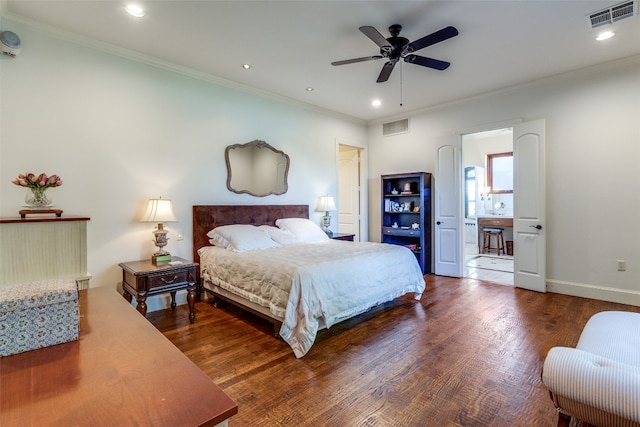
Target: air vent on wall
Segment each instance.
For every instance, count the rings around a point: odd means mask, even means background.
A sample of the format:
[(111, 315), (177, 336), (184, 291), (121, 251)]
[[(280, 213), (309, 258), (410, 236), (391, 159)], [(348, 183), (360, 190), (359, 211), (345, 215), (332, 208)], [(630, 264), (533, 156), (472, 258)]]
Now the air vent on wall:
[(617, 21), (634, 16), (638, 13), (638, 0), (632, 1), (627, 1), (593, 13), (587, 16), (587, 20), (592, 29), (604, 25), (611, 24)]
[(396, 121), (385, 123), (383, 125), (383, 136), (387, 136), (399, 134), (408, 132), (409, 128), (409, 119), (401, 119)]

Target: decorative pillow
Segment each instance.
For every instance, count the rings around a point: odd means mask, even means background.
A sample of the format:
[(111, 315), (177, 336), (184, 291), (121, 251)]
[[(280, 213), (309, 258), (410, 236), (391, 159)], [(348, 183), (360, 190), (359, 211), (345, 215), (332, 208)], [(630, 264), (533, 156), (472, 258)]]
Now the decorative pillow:
[[(222, 246), (236, 252), (273, 248), (282, 246), (273, 240), (267, 233), (252, 225), (244, 224), (236, 224), (217, 227), (206, 234), (215, 242), (216, 246)], [(224, 241), (228, 243), (224, 246)]]
[(276, 220), (276, 225), (280, 228), (293, 234), (299, 241), (306, 242), (313, 242), (330, 240), (325, 232), (316, 224), (309, 219), (299, 218), (285, 218)]
[(300, 243), (302, 242), (298, 239), (291, 233), (282, 229), (273, 226), (265, 225), (257, 227), (264, 231), (276, 242), (282, 245), (288, 245)]

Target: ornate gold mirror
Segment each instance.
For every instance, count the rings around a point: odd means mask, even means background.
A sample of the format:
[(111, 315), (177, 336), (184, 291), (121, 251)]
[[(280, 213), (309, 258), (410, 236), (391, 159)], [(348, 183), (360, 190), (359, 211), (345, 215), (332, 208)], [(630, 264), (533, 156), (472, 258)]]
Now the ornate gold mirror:
[(286, 193), (288, 189), (287, 179), (290, 161), (289, 156), (282, 151), (275, 149), (264, 141), (255, 140), (248, 143), (228, 146), (225, 151), (225, 157), (227, 168), (227, 187), (230, 191), (241, 194), (246, 193), (258, 197), (263, 197), (269, 195), (280, 195)]

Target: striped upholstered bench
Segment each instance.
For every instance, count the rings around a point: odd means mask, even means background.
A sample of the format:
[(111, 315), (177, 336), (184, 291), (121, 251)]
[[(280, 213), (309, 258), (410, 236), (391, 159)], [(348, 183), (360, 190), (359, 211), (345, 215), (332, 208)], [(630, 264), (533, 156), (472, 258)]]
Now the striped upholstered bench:
[(582, 332), (576, 348), (554, 347), (549, 352), (543, 366), (542, 380), (549, 390), (553, 401), (559, 413), (558, 426), (568, 426), (572, 418), (597, 426), (621, 426), (640, 427), (640, 313), (613, 311), (604, 311), (591, 317)]

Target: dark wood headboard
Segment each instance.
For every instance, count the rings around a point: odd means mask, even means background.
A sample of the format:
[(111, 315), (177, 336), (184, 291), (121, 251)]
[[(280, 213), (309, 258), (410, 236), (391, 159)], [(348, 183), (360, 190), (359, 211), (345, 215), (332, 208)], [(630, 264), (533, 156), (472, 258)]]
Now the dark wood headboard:
[(309, 205), (199, 205), (192, 207), (193, 241), (193, 260), (197, 263), (200, 259), (197, 250), (205, 246), (210, 246), (209, 239), (207, 233), (214, 228), (218, 226), (236, 224), (269, 225), (275, 225), (276, 220), (282, 218), (309, 218)]

